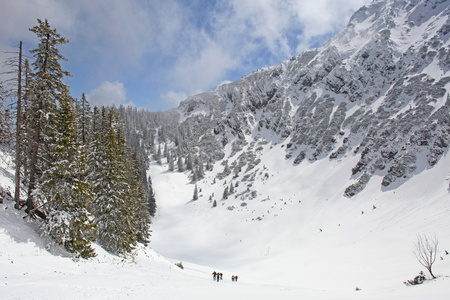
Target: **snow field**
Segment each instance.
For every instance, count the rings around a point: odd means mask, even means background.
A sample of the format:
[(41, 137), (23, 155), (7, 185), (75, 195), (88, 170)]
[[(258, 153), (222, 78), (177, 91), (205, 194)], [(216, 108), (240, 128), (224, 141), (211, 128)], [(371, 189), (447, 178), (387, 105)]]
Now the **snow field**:
[[(448, 282), (450, 259), (443, 251), (450, 250), (450, 201), (448, 193), (450, 156), (446, 156), (434, 167), (406, 181), (396, 189), (381, 191), (380, 186), (381, 177), (374, 176), (364, 191), (350, 199), (343, 197), (342, 182), (351, 175), (349, 170), (357, 158), (351, 156), (338, 161), (323, 160), (312, 163), (306, 161), (294, 168), (282, 159), (283, 149), (282, 144), (267, 146), (261, 153), (262, 162), (255, 169), (264, 167), (270, 178), (256, 176), (251, 188), (257, 190), (257, 198), (243, 200), (234, 197), (247, 188), (248, 182), (240, 182), (235, 193), (226, 200), (221, 199), (224, 187), (223, 180), (212, 184), (215, 174), (222, 171), (222, 166), (216, 165), (214, 171), (198, 184), (201, 190), (199, 200), (191, 201), (194, 188), (184, 173), (169, 173), (165, 166), (151, 165), (151, 172), (158, 202), (158, 214), (152, 227), (153, 233), (150, 248), (139, 248), (134, 257), (124, 260), (114, 256), (95, 246), (98, 257), (88, 260), (73, 260), (68, 253), (44, 237), (39, 236), (36, 222), (23, 218), (25, 212), (14, 210), (11, 200), (0, 205), (0, 299), (61, 299), (83, 299), (87, 298), (106, 299), (204, 299), (212, 296), (216, 299), (272, 299), (279, 296), (285, 299), (361, 299), (420, 299), (424, 298), (445, 299), (450, 292)], [(406, 287), (403, 282), (414, 277), (423, 267), (419, 265), (412, 252), (417, 233), (435, 234), (440, 242), (438, 258), (433, 268), (435, 274), (440, 276), (437, 280), (427, 281), (421, 286)], [(6, 167), (1, 171), (0, 182), (2, 187), (12, 189), (12, 171)], [(213, 270), (224, 273), (224, 280), (218, 283), (211, 280)], [(207, 198), (214, 192), (218, 205), (214, 208)], [(239, 275), (239, 283), (230, 282), (233, 274)], [(182, 270), (173, 264), (181, 261), (186, 269)], [(247, 207), (239, 206), (246, 201)], [(225, 179), (229, 185), (231, 177)]]
[[(212, 185), (214, 174), (207, 173), (207, 179), (196, 184), (202, 190), (199, 200), (191, 202), (194, 186), (186, 178), (184, 183), (177, 182), (178, 194), (167, 196), (159, 183), (160, 174), (165, 174), (164, 166), (152, 165), (151, 170), (158, 201), (164, 206), (175, 201), (168, 198), (175, 196), (180, 206), (171, 207), (170, 211), (161, 210), (153, 225), (152, 248), (165, 256), (198, 264), (227, 268), (239, 275), (243, 280), (320, 291), (330, 294), (341, 293), (347, 298), (358, 286), (364, 296), (390, 299), (391, 295), (406, 293), (414, 287), (406, 287), (403, 282), (414, 277), (421, 270), (425, 270), (417, 261), (412, 252), (417, 233), (436, 235), (441, 243), (439, 257), (443, 255), (445, 247), (450, 248), (449, 228), (450, 201), (447, 187), (450, 161), (448, 155), (441, 160), (438, 167), (425, 171), (401, 184), (398, 189), (381, 191), (380, 187), (381, 177), (374, 176), (364, 191), (350, 199), (342, 196), (345, 189), (345, 184), (358, 157), (350, 156), (339, 161), (321, 160), (313, 163), (304, 162), (299, 166), (292, 168), (289, 161), (285, 161), (281, 145), (274, 145), (261, 152), (262, 163), (255, 168), (261, 168), (265, 163), (265, 172), (270, 174), (269, 179), (257, 179), (252, 185), (259, 195), (253, 200), (245, 200), (247, 207), (241, 207), (242, 200), (231, 195), (227, 200), (221, 199), (223, 190), (233, 180), (229, 177)], [(437, 273), (446, 276), (450, 258), (446, 257), (442, 262), (439, 258), (434, 267)], [(219, 205), (213, 209), (207, 197), (213, 193)], [(427, 288), (421, 287), (423, 291), (436, 288), (440, 280), (427, 283)], [(246, 182), (240, 182), (235, 195), (246, 189)], [(221, 172), (223, 167), (217, 164), (213, 172)], [(229, 206), (236, 207), (230, 212)]]

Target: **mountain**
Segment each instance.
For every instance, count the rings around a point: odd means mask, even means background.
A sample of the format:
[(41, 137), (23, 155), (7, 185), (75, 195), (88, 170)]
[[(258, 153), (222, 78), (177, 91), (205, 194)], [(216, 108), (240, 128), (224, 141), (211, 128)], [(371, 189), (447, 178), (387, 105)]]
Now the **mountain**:
[[(157, 205), (149, 248), (140, 245), (129, 259), (118, 258), (94, 244), (98, 256), (89, 260), (75, 260), (63, 249), (47, 238), (38, 235), (38, 220), (23, 220), (24, 213), (13, 209), (14, 202), (7, 199), (0, 207), (0, 268), (3, 272), (0, 298), (33, 298), (60, 299), (63, 292), (68, 299), (91, 298), (182, 299), (301, 299), (447, 299), (449, 294), (450, 240), (450, 157), (449, 153), (450, 129), (449, 70), (450, 2), (433, 0), (376, 1), (356, 12), (346, 27), (322, 47), (305, 52), (276, 66), (261, 69), (238, 80), (185, 100), (178, 108), (165, 112), (148, 112), (126, 107), (118, 108), (126, 123), (127, 141), (148, 169)], [(403, 282), (413, 279), (421, 270), (431, 277), (413, 254), (418, 235), (433, 237), (439, 240), (433, 272), (438, 278), (417, 286), (406, 286)], [(0, 189), (13, 190), (13, 170), (1, 164), (0, 169)], [(224, 272), (223, 282), (212, 282), (212, 271)], [(232, 275), (239, 275), (238, 283), (229, 281)], [(184, 270), (175, 267), (181, 260)]]
[[(236, 81), (187, 99), (154, 129), (155, 149), (168, 147), (169, 156), (182, 161), (182, 170), (171, 170), (163, 155), (162, 163), (151, 162), (150, 170), (159, 210), (153, 221), (152, 247), (167, 257), (230, 270), (265, 282), (341, 293), (356, 288), (369, 289), (373, 299), (403, 298), (389, 293), (401, 290), (404, 281), (421, 270), (412, 252), (417, 234), (437, 235), (440, 241), (439, 273), (445, 277), (444, 265), (449, 261), (443, 250), (449, 248), (448, 223), (450, 205), (449, 194), (450, 88), (449, 60), (450, 14), (449, 1), (387, 1), (377, 1), (357, 11), (343, 30), (320, 48), (310, 50), (272, 67), (260, 69)], [(198, 200), (192, 200), (196, 185), (199, 191)]]
[[(190, 132), (186, 147), (198, 155), (215, 161), (229, 158), (243, 149), (247, 149), (230, 169), (236, 174), (245, 167), (251, 168), (258, 164), (254, 156), (255, 144), (265, 143), (285, 143), (284, 157), (295, 167), (300, 167), (303, 161), (338, 160), (344, 156), (357, 155), (361, 157), (351, 168), (352, 177), (346, 184), (345, 195), (350, 197), (362, 191), (374, 174), (384, 176), (381, 185), (384, 190), (391, 189), (428, 168), (432, 167), (448, 152), (450, 137), (450, 99), (448, 92), (450, 85), (450, 51), (449, 47), (450, 25), (448, 1), (374, 1), (370, 6), (362, 8), (354, 14), (349, 23), (341, 32), (320, 48), (311, 50), (273, 67), (261, 69), (234, 82), (220, 86), (208, 92), (191, 97), (180, 104), (177, 110), (180, 115), (179, 128), (189, 128)], [(223, 145), (231, 145), (232, 153), (226, 153)]]

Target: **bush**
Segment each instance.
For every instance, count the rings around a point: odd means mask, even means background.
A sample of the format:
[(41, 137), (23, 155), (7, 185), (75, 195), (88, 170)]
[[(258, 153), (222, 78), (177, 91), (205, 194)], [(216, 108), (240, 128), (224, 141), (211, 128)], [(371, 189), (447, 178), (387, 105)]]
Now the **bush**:
[(421, 270), (418, 275), (412, 280), (407, 280), (407, 281), (403, 283), (408, 286), (413, 285), (415, 285), (422, 284), (425, 280), (426, 279), (424, 274)]
[(179, 267), (179, 268), (184, 270), (184, 266), (183, 266), (182, 262), (178, 262), (180, 263), (175, 263), (175, 265)]

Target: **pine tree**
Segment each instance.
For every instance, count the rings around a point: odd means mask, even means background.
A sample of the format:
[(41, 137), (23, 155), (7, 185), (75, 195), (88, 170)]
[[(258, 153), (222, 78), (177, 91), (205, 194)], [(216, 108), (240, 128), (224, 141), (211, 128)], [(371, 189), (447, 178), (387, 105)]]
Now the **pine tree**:
[(150, 232), (150, 227), (151, 221), (149, 211), (147, 207), (147, 196), (145, 188), (143, 184), (142, 177), (142, 168), (136, 154), (131, 155), (131, 163), (132, 163), (129, 182), (130, 188), (131, 196), (134, 202), (134, 216), (136, 224), (137, 237), (137, 241), (145, 245), (149, 244)]
[(165, 143), (164, 148), (164, 156), (167, 158), (169, 154), (169, 150), (168, 145), (169, 144)]
[(196, 200), (198, 200), (198, 190), (197, 185), (195, 185), (194, 194), (193, 193), (193, 198), (194, 202)]
[(231, 181), (229, 189), (229, 194), (233, 194), (234, 192), (234, 185), (232, 183)]
[(5, 108), (4, 102), (6, 102), (4, 98), (7, 98), (7, 92), (0, 83), (0, 146), (4, 146), (9, 144), (10, 139), (12, 135), (11, 129), (12, 117), (10, 112), (9, 109)]
[(68, 43), (67, 40), (59, 35), (56, 30), (51, 28), (47, 20), (43, 21), (38, 19), (38, 25), (29, 30), (36, 34), (40, 41), (38, 48), (31, 51), (35, 58), (33, 76), (28, 93), (27, 123), (31, 140), (29, 148), (30, 150), (28, 188), (27, 207), (26, 212), (31, 213), (35, 207), (34, 198), (35, 194), (39, 191), (40, 178), (47, 168), (45, 157), (48, 156), (44, 152), (48, 149), (46, 136), (50, 118), (48, 117), (57, 111), (56, 101), (68, 91), (68, 86), (62, 82), (64, 76), (70, 75), (69, 72), (62, 70), (59, 60), (66, 60), (59, 52), (58, 46)]
[(65, 246), (67, 250), (71, 251), (84, 258), (96, 256), (91, 244), (94, 240), (94, 225), (91, 214), (88, 210), (93, 199), (92, 186), (90, 182), (86, 180), (85, 176), (87, 169), (87, 155), (86, 148), (77, 141), (77, 125), (75, 111), (72, 98), (66, 94), (59, 98), (60, 104), (56, 113), (49, 121), (51, 125), (47, 127), (47, 145), (49, 149), (47, 158), (48, 168), (42, 175), (41, 192), (36, 194), (43, 202), (47, 203), (46, 210), (48, 218), (43, 226), (45, 233), (49, 235), (57, 242)]
[(126, 255), (132, 251), (136, 245), (137, 239), (134, 202), (132, 200), (131, 189), (127, 180), (127, 171), (130, 167), (129, 160), (129, 156), (126, 150), (125, 140), (121, 125), (118, 119), (118, 115), (114, 108), (108, 109), (102, 107), (101, 117), (101, 121), (95, 132), (92, 147), (91, 166), (94, 166), (91, 176), (95, 189), (95, 197), (93, 207), (93, 211), (97, 228), (97, 234), (100, 244), (107, 250), (120, 255)]
[(162, 165), (162, 160), (161, 145), (159, 145), (158, 148), (158, 150), (156, 154), (155, 155), (155, 159), (159, 165)]
[(77, 116), (79, 120), (79, 125), (78, 129), (79, 133), (79, 137), (83, 145), (87, 145), (89, 142), (90, 137), (92, 133), (91, 134), (92, 128), (92, 110), (90, 106), (90, 104), (86, 97), (84, 93), (83, 93), (80, 100), (77, 104)]
[(189, 170), (191, 170), (192, 172), (193, 168), (193, 162), (191, 154), (189, 153), (185, 160), (186, 169)]
[(147, 191), (148, 189), (147, 198), (148, 196), (147, 203), (148, 209), (151, 216), (155, 216), (157, 206), (156, 205), (156, 199), (152, 186), (152, 181), (150, 176), (149, 175), (147, 182), (148, 180), (148, 186)]
[(213, 167), (210, 161), (210, 158), (207, 162), (206, 166), (206, 170), (208, 171), (212, 171), (213, 169)]
[(177, 162), (178, 172), (184, 172), (184, 166), (183, 162), (182, 157), (179, 153), (178, 156)]
[(205, 175), (203, 164), (199, 159), (198, 168), (197, 166), (197, 171), (198, 179), (203, 179)]
[(226, 186), (223, 193), (223, 199), (228, 199), (229, 192), (228, 187), (229, 186)]
[(168, 154), (167, 159), (169, 167), (169, 171), (172, 171), (173, 172), (175, 168), (174, 166), (174, 162), (173, 157), (170, 153), (169, 151)]

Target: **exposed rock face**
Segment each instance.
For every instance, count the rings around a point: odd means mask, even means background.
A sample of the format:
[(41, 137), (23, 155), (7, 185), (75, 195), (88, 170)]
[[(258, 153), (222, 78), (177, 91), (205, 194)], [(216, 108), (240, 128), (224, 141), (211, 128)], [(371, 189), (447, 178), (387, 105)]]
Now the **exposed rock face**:
[(358, 181), (348, 186), (345, 193), (349, 197), (361, 191), (375, 173), (383, 175), (382, 185), (386, 187), (398, 180), (403, 180), (437, 163), (442, 155), (448, 152), (450, 139), (450, 97), (448, 93), (450, 86), (450, 0), (383, 0), (362, 8), (354, 14), (349, 23), (339, 34), (327, 42), (322, 48), (311, 50), (271, 68), (263, 68), (232, 83), (220, 86), (209, 92), (194, 96), (181, 103), (178, 109), (181, 116), (180, 127), (190, 128), (189, 146), (198, 150), (198, 155), (217, 160), (225, 158), (224, 145), (232, 143), (231, 157), (248, 145), (248, 136), (256, 142), (230, 166), (236, 173), (246, 165), (249, 169), (257, 163), (251, 152), (264, 146), (264, 139), (278, 139), (287, 141), (286, 159), (291, 160), (294, 168), (306, 160), (313, 162), (320, 159), (337, 159), (349, 155), (360, 155), (360, 160), (351, 171)]

